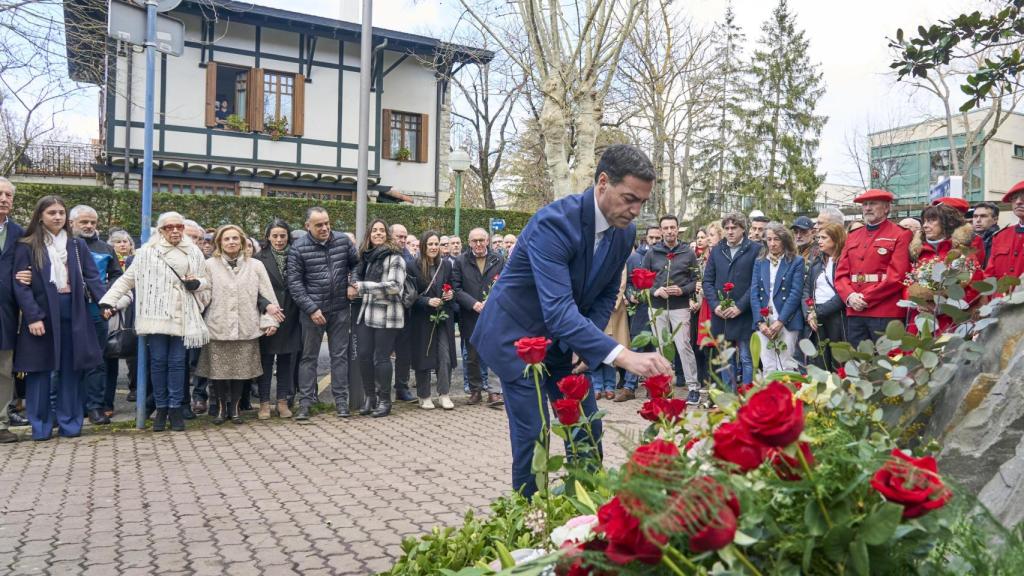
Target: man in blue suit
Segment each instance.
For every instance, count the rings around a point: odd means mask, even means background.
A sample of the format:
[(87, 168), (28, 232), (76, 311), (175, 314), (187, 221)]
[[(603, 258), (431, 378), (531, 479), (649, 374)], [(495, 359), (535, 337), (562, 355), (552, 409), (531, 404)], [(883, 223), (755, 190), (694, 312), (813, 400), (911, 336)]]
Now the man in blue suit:
[[(640, 353), (624, 348), (603, 332), (617, 297), (623, 267), (637, 233), (632, 223), (651, 194), (655, 173), (648, 156), (632, 145), (615, 145), (605, 150), (596, 169), (594, 185), (582, 193), (558, 200), (538, 211), (525, 227), (507, 264), (491, 292), (470, 340), (483, 360), (500, 377), (509, 421), (513, 457), (512, 486), (528, 497), (538, 490), (531, 469), (533, 449), (543, 426), (532, 379), (523, 375), (525, 364), (516, 354), (515, 342), (522, 337), (546, 337), (552, 340), (545, 362), (550, 374), (541, 389), (548, 402), (562, 398), (555, 383), (566, 375), (603, 363), (620, 367), (644, 377), (672, 373), (672, 365), (657, 353)], [(592, 393), (582, 402), (585, 414), (590, 415), (598, 409)], [(596, 420), (592, 428), (600, 449), (601, 423)], [(544, 420), (550, 422), (546, 401)]]
[(8, 430), (8, 410), (15, 391), (15, 384), (12, 368), (12, 361), (19, 321), (18, 308), (15, 302), (12, 283), (13, 277), (14, 246), (23, 233), (22, 228), (10, 218), (10, 212), (13, 206), (15, 187), (8, 179), (0, 177), (0, 443), (16, 442), (19, 438)]

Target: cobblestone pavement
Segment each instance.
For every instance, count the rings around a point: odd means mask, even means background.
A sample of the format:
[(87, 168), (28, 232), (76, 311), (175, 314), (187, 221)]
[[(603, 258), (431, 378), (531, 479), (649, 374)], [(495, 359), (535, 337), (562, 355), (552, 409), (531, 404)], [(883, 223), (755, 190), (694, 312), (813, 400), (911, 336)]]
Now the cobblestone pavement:
[[(401, 538), (428, 532), (433, 526), (459, 524), (466, 509), (483, 510), (491, 499), (508, 489), (511, 458), (505, 412), (466, 404), (461, 397), (455, 411), (425, 411), (412, 404), (399, 405), (391, 417), (381, 418), (317, 416), (307, 425), (278, 420), (217, 427), (207, 425), (181, 433), (119, 432), (0, 446), (0, 574), (84, 574), (106, 576), (197, 574), (265, 575), (371, 574), (389, 568), (399, 553)], [(618, 404), (601, 400), (610, 431), (605, 444), (608, 463), (618, 465), (624, 457), (620, 432), (632, 436), (643, 426), (636, 413), (641, 400)]]

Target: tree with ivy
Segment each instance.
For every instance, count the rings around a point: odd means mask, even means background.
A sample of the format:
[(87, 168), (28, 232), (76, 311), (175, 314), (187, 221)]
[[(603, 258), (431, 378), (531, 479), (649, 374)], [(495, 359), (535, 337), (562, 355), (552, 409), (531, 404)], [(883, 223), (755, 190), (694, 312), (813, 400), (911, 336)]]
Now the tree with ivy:
[(739, 193), (753, 198), (754, 205), (771, 217), (779, 219), (796, 211), (809, 211), (813, 209), (816, 191), (825, 178), (817, 173), (817, 155), (820, 134), (827, 117), (815, 114), (818, 102), (825, 90), (818, 64), (811, 61), (808, 53), (809, 43), (803, 30), (797, 28), (795, 14), (790, 11), (787, 0), (781, 0), (762, 27), (762, 35), (750, 65), (751, 96), (748, 113), (751, 131), (742, 135), (744, 147), (756, 154), (741, 164), (741, 171), (749, 171), (750, 177), (739, 173), (743, 185)]

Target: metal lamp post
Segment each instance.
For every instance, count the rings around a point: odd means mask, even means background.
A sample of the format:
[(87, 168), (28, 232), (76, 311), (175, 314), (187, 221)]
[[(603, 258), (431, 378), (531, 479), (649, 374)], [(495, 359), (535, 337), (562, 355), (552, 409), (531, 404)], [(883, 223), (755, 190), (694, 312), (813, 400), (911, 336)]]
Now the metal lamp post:
[(470, 168), (470, 156), (465, 150), (457, 149), (450, 154), (449, 163), (451, 169), (455, 172), (456, 178), (455, 216), (454, 231), (455, 236), (460, 236), (460, 223), (462, 192), (462, 173)]

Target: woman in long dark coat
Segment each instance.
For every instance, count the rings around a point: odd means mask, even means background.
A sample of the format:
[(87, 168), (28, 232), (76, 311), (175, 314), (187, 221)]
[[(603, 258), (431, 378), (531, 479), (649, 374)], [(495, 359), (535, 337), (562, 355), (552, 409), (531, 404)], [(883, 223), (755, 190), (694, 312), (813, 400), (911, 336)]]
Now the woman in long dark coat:
[[(447, 410), (455, 408), (449, 396), (452, 366), (457, 363), (453, 343), (453, 303), (454, 294), (450, 287), (452, 272), (451, 264), (440, 256), (439, 233), (427, 230), (421, 237), (420, 247), (421, 253), (417, 261), (419, 272), (417, 283), (419, 295), (412, 309), (410, 319), (412, 327), (412, 366), (415, 371), (418, 398), (422, 409), (433, 409), (434, 405), (431, 399), (430, 375), (433, 370), (437, 376), (437, 390), (441, 407)], [(430, 316), (443, 313), (448, 317), (436, 324), (430, 320)]]
[[(286, 264), (291, 242), (291, 230), (288, 224), (280, 219), (276, 218), (266, 227), (263, 248), (253, 257), (262, 262), (270, 278), (281, 312), (276, 319), (281, 323), (274, 335), (261, 337), (260, 343), (263, 372), (259, 385), (260, 407), (258, 419), (268, 419), (271, 414), (271, 381), (275, 360), (277, 367), (276, 407), (278, 416), (289, 419), (292, 415), (288, 405), (288, 398), (293, 395), (293, 366), (302, 348), (299, 308), (292, 299), (288, 290)], [(268, 302), (261, 298), (259, 302), (260, 312), (265, 311)]]
[[(14, 282), (14, 295), (23, 313), (13, 363), (14, 372), (26, 372), (26, 399), (33, 440), (50, 440), (55, 414), (60, 436), (67, 437), (80, 436), (83, 420), (83, 372), (99, 365), (104, 359), (87, 307), (89, 299), (97, 301), (105, 295), (105, 288), (88, 248), (82, 241), (72, 236), (65, 203), (59, 196), (44, 196), (38, 200), (25, 234), (15, 247), (14, 271), (31, 271), (31, 285)], [(58, 378), (50, 378), (53, 371), (59, 372)], [(51, 405), (51, 397), (56, 398), (56, 405)]]

